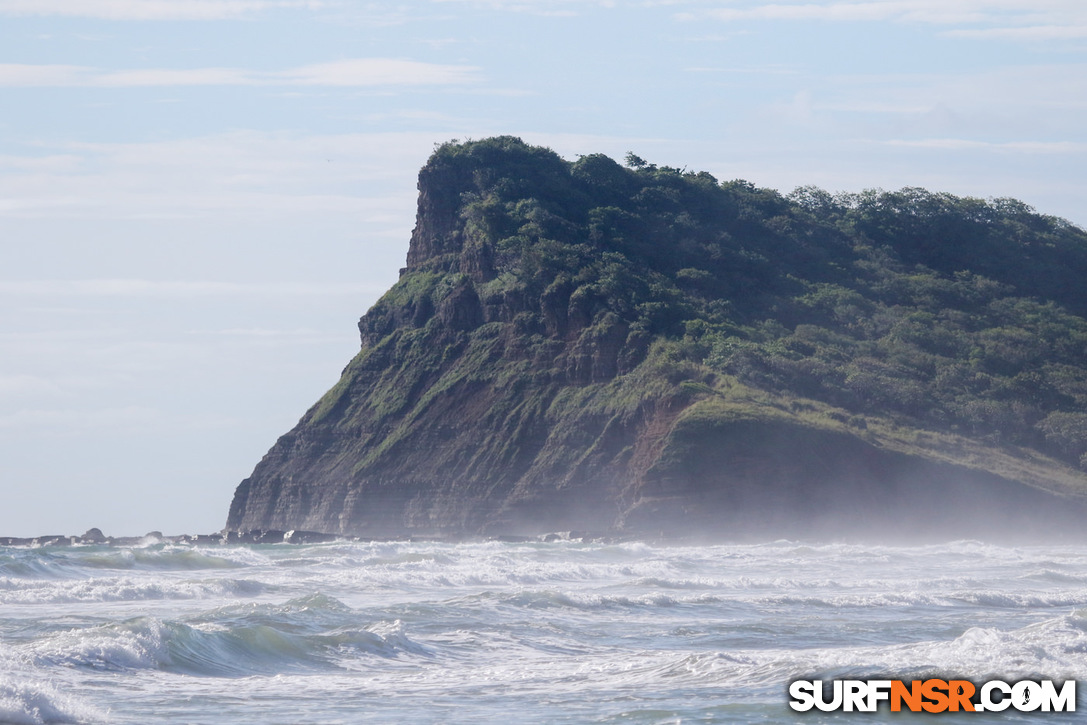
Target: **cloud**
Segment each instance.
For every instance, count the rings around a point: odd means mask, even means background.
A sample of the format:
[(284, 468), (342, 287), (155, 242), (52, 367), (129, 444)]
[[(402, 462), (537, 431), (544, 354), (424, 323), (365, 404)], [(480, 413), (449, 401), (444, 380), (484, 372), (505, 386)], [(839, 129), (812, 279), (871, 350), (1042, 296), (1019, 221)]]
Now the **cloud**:
[(60, 386), (54, 381), (38, 375), (24, 374), (0, 374), (0, 400), (7, 401), (16, 398), (26, 397), (31, 398), (45, 398), (57, 396), (60, 392)]
[(374, 294), (382, 292), (384, 288), (371, 284), (245, 283), (204, 281), (128, 279), (90, 279), (86, 280), (32, 280), (0, 281), (0, 294), (44, 296), (50, 297), (67, 296), (111, 297), (195, 297), (218, 296), (324, 296)]
[(1048, 25), (1017, 27), (1008, 27), (977, 29), (968, 29), (947, 31), (946, 35), (956, 37), (979, 38), (1000, 38), (1035, 41), (1078, 39), (1087, 38), (1087, 24), (1066, 26)]
[(0, 64), (0, 86), (27, 87), (70, 86), (81, 85), (87, 83), (89, 79), (89, 69), (81, 66), (61, 65)]
[(109, 428), (125, 430), (143, 428), (150, 425), (162, 425), (165, 415), (158, 410), (143, 406), (131, 405), (122, 407), (111, 407), (87, 410), (73, 409), (51, 410), (47, 409), (23, 410), (8, 414), (0, 415), (0, 428), (11, 429), (23, 429), (31, 427), (41, 427), (53, 429), (75, 428), (80, 429), (96, 429)]
[(745, 67), (724, 67), (698, 66), (683, 68), (684, 72), (697, 73), (735, 74), (740, 75), (797, 75), (801, 72), (796, 67), (790, 67), (778, 64), (778, 65), (757, 66)]
[(392, 59), (371, 58), (345, 60), (306, 66), (264, 76), (269, 83), (286, 83), (302, 85), (344, 86), (399, 85), (451, 85), (472, 83), (478, 80), (478, 68), (470, 66), (444, 65)]
[(75, 82), (56, 85), (70, 85), (112, 87), (188, 86), (235, 85), (255, 85), (255, 78), (243, 70), (226, 68), (180, 69), (148, 69), (101, 72), (86, 67)]
[(708, 11), (707, 15), (721, 20), (730, 21), (749, 19), (770, 20), (808, 20), (812, 19), (831, 20), (882, 20), (892, 18), (901, 13), (898, 2), (874, 3), (870, 2), (858, 3), (842, 2), (825, 4), (807, 3), (783, 4), (772, 3), (743, 8), (724, 8)]
[[(1087, 64), (1071, 62), (997, 67), (964, 72), (846, 74), (803, 78), (802, 91), (809, 91), (809, 117), (781, 116), (781, 108), (797, 98), (797, 90), (790, 96), (780, 91), (773, 105), (765, 104), (756, 123), (771, 124), (782, 133), (796, 134), (798, 128), (840, 138), (919, 139), (965, 138), (988, 142), (1079, 142), (1083, 140), (1082, 114), (1087, 108)], [(804, 124), (785, 128), (785, 121)]]
[(351, 87), (457, 85), (476, 83), (479, 79), (479, 68), (472, 66), (446, 65), (387, 58), (359, 58), (309, 65), (281, 71), (263, 72), (232, 68), (160, 69), (143, 69), (108, 71), (84, 66), (60, 65), (0, 64), (0, 86), (17, 87), (137, 87), (192, 86), (328, 86)]
[(219, 337), (261, 339), (289, 339), (324, 342), (341, 340), (343, 335), (331, 336), (327, 331), (307, 328), (287, 329), (259, 328), (225, 328), (223, 329), (196, 329), (187, 331), (188, 335)]
[(574, 17), (580, 14), (574, 7), (579, 6), (600, 7), (608, 9), (614, 8), (617, 3), (613, 0), (431, 0), (436, 3), (453, 3), (495, 10), (523, 13), (553, 17)]
[(946, 138), (948, 139), (921, 139), (915, 140), (891, 139), (880, 143), (889, 146), (955, 151), (960, 150), (1003, 151), (1035, 155), (1040, 154), (1053, 154), (1066, 155), (1087, 153), (1087, 143), (1075, 142), (1041, 142), (1037, 141), (989, 142), (967, 139)]
[(1005, 37), (1019, 39), (1033, 39), (1041, 37), (1083, 37), (1080, 30), (1087, 25), (1087, 4), (1077, 0), (919, 0), (833, 0), (809, 2), (747, 2), (735, 7), (709, 9), (701, 12), (689, 11), (679, 14), (682, 19), (709, 17), (724, 21), (759, 20), (800, 21), (809, 20), (861, 22), (883, 21), (925, 23), (935, 25), (980, 25), (988, 27), (951, 31), (958, 35), (975, 35), (979, 37)]
[[(0, 15), (84, 17), (125, 21), (185, 20), (226, 20), (244, 18), (275, 10), (298, 9), (322, 12), (327, 20), (358, 22), (377, 27), (403, 24), (413, 17), (418, 17), (424, 3), (417, 3), (415, 8), (408, 4), (385, 2), (354, 3), (341, 0), (0, 0)], [(494, 10), (563, 17), (578, 16), (579, 6), (610, 8), (618, 6), (617, 0), (430, 0), (434, 5), (459, 4)]]
[(319, 9), (327, 4), (316, 0), (0, 0), (0, 15), (21, 15), (85, 17), (112, 20), (216, 20), (240, 18), (268, 10), (290, 8)]
[(21, 154), (0, 155), (0, 217), (60, 219), (230, 219), (255, 221), (317, 219), (371, 224), (371, 235), (386, 227), (399, 229), (414, 219), (416, 173), (432, 150), (434, 143), (455, 134), (437, 132), (313, 135), (240, 131), (209, 136), (157, 141), (121, 143), (72, 143), (26, 146)]

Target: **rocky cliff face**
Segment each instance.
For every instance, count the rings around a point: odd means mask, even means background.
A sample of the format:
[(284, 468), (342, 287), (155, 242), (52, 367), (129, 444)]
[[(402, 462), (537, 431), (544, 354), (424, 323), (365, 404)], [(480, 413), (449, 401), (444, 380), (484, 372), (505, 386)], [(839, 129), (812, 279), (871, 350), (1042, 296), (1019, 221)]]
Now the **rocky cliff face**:
[[(812, 278), (831, 273), (837, 262), (820, 249), (796, 247), (784, 265), (729, 239), (753, 234), (749, 211), (710, 177), (667, 170), (663, 183), (639, 186), (637, 174), (597, 155), (572, 163), (513, 138), (441, 147), (420, 174), (418, 214), (401, 280), (359, 321), (362, 347), (333, 388), (277, 443), (236, 491), (226, 527), (231, 530), (298, 529), (374, 537), (530, 534), (567, 530), (673, 536), (810, 535), (870, 530), (973, 535), (1000, 523), (1068, 519), (1084, 486), (1080, 474), (1057, 462), (1032, 463), (1005, 450), (979, 465), (977, 443), (941, 438), (927, 448), (916, 446), (916, 435), (825, 403), (760, 390), (677, 344), (701, 323), (692, 298), (741, 319), (788, 283), (791, 265), (803, 264)], [(645, 242), (648, 233), (665, 240), (685, 233), (670, 248)], [(666, 209), (673, 224), (657, 229), (653, 209)]]

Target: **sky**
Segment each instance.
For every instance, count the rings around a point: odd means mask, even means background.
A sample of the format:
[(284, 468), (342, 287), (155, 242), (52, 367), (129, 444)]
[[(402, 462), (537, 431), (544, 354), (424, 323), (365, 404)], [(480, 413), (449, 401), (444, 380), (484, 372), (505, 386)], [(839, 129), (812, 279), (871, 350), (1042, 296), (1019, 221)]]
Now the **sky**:
[(813, 184), (835, 192), (913, 186), (984, 198), (1009, 196), (1083, 226), (1087, 218), (1087, 2), (1072, 0), (666, 0), (638, 2), (573, 0), (361, 2), (348, 0), (0, 0), (0, 536), (79, 534), (93, 526), (113, 535), (208, 533), (222, 529), (234, 489), (267, 451), (335, 381), (359, 346), (356, 321), (398, 277), (414, 222), (417, 171), (440, 142), (510, 133), (568, 157), (601, 152), (620, 159), (630, 150), (649, 161), (782, 190)]

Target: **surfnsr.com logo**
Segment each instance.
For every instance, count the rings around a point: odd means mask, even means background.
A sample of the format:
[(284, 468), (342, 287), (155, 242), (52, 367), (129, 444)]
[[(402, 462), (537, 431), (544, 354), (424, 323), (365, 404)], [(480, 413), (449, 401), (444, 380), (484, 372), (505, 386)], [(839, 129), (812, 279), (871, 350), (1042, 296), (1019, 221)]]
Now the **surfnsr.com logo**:
[(825, 689), (823, 680), (796, 680), (789, 686), (790, 706), (795, 711), (805, 712), (814, 709), (822, 711), (875, 712), (884, 701), (892, 712), (906, 711), (935, 713), (952, 712), (999, 712), (1010, 708), (1023, 712), (1075, 712), (1076, 682), (1070, 679), (1059, 686), (1052, 680), (1025, 680), (1012, 683), (994, 680), (977, 685), (967, 680), (948, 680), (934, 679), (906, 681), (869, 679), (865, 680), (832, 680)]

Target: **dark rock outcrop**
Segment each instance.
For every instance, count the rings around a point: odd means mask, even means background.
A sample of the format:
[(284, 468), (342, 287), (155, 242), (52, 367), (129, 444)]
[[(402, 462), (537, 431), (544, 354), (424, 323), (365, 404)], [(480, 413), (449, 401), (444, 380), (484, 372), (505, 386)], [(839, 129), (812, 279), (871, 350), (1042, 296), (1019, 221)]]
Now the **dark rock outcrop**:
[(769, 375), (732, 336), (710, 345), (706, 329), (747, 330), (754, 341), (771, 310), (787, 320), (800, 278), (824, 285), (839, 279), (860, 249), (816, 222), (797, 232), (801, 212), (752, 188), (670, 169), (631, 171), (595, 154), (572, 163), (512, 138), (440, 147), (419, 176), (419, 211), (401, 279), (359, 322), (362, 347), (337, 384), (278, 442), (236, 490), (226, 526), (231, 531), (269, 531), (277, 542), (294, 529), (367, 537), (529, 535), (568, 530), (674, 537), (877, 535), (974, 536), (1013, 530), (1078, 531), (1086, 479), (1075, 468), (1032, 449), (997, 446), (948, 426), (933, 435), (827, 395), (809, 397), (755, 382)]

